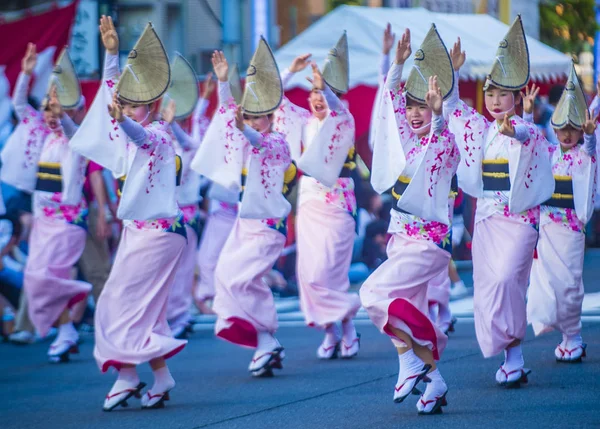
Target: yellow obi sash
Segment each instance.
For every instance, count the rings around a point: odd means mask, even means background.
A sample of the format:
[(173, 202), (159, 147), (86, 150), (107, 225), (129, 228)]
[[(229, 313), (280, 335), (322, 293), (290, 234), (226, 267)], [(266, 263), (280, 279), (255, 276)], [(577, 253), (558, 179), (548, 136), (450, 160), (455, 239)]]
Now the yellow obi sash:
[(494, 160), (483, 160), (482, 170), (483, 186), (485, 191), (509, 191), (510, 189), (509, 168), (508, 159), (496, 159)]
[[(182, 172), (182, 160), (180, 156), (176, 154), (175, 158), (176, 170), (176, 186), (180, 186), (181, 182)], [(123, 176), (119, 178), (118, 179), (118, 189), (117, 193), (118, 197), (120, 197), (122, 193), (122, 192), (125, 182), (127, 176)]]
[(62, 192), (62, 183), (61, 164), (59, 163), (40, 162), (38, 165), (37, 180), (35, 190), (40, 191), (56, 193), (57, 192)]
[(574, 204), (573, 187), (572, 178), (568, 176), (562, 176), (554, 175), (555, 183), (555, 189), (553, 194), (551, 198), (544, 202), (543, 205), (561, 208), (566, 208), (575, 209)]

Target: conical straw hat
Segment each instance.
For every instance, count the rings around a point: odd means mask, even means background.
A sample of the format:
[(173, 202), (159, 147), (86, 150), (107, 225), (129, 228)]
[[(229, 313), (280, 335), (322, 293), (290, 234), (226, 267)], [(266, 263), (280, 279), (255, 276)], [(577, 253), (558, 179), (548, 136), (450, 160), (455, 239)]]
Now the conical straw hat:
[(420, 102), (425, 102), (425, 97), (429, 88), (429, 77), (433, 76), (437, 76), (437, 80), (444, 99), (450, 95), (454, 85), (454, 73), (451, 59), (445, 46), (436, 28), (435, 24), (432, 25), (420, 47), (415, 53), (414, 58), (414, 64), (410, 72), (405, 85), (405, 89), (408, 96), (413, 99)]
[(573, 63), (566, 86), (551, 118), (551, 125), (556, 129), (562, 129), (569, 125), (577, 129), (581, 129), (586, 120), (587, 102), (582, 87), (576, 73)]
[(116, 88), (120, 98), (127, 102), (138, 104), (149, 104), (160, 98), (168, 88), (170, 80), (170, 68), (167, 55), (161, 42), (153, 28), (151, 23), (148, 23), (142, 34), (129, 54), (127, 62)]
[(325, 81), (332, 89), (340, 93), (346, 93), (349, 88), (349, 51), (346, 31), (345, 30), (334, 48), (330, 50), (324, 64), (322, 74)]
[(239, 65), (235, 64), (229, 69), (228, 80), (230, 87), (231, 92), (237, 104), (241, 103), (243, 92), (241, 84), (241, 80), (239, 72), (238, 66)]
[(81, 87), (73, 64), (68, 53), (68, 47), (64, 47), (57, 60), (50, 78), (49, 87), (49, 91), (52, 86), (56, 87), (58, 99), (64, 109), (74, 109), (79, 105), (81, 98)]
[(490, 85), (507, 90), (520, 90), (526, 86), (530, 75), (530, 65), (528, 48), (525, 34), (520, 14), (518, 15), (505, 36), (500, 42), (492, 68), (487, 78), (483, 89), (487, 90)]
[(199, 89), (196, 74), (192, 67), (189, 63), (181, 54), (176, 52), (175, 57), (171, 66), (171, 80), (166, 94), (170, 99), (175, 101), (176, 110), (175, 111), (175, 119), (179, 120), (188, 117), (193, 111), (199, 99)]
[(260, 116), (269, 114), (275, 111), (279, 106), (282, 100), (283, 94), (283, 89), (278, 67), (271, 50), (265, 39), (261, 37), (259, 44), (250, 62), (247, 73), (246, 83), (241, 103), (245, 114), (256, 116)]

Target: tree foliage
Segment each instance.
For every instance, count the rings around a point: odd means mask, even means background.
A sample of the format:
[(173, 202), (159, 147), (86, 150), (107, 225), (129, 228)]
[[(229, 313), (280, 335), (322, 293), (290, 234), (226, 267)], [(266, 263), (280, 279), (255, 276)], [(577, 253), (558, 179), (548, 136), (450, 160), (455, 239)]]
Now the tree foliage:
[(569, 53), (577, 55), (581, 52), (586, 44), (593, 45), (595, 33), (599, 28), (595, 18), (595, 0), (571, 0), (559, 1), (543, 0), (540, 4), (540, 37), (541, 41), (565, 53)]
[(338, 7), (338, 6), (347, 5), (360, 6), (364, 3), (363, 2), (362, 0), (327, 0), (327, 11), (329, 12)]

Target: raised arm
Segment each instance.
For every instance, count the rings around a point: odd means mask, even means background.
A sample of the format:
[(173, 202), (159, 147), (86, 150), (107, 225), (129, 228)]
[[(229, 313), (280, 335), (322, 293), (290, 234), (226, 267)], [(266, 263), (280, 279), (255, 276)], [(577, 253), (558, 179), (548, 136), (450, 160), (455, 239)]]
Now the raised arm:
[(406, 29), (398, 43), (396, 48), (394, 61), (390, 69), (389, 69), (385, 85), (385, 89), (396, 92), (400, 86), (402, 75), (403, 65), (412, 53), (411, 44), (411, 39), (410, 30)]
[(596, 136), (596, 131), (597, 125), (595, 116), (592, 116), (589, 111), (586, 111), (586, 121), (583, 126), (584, 136), (584, 142), (583, 149), (590, 157), (596, 155), (596, 143), (597, 145)]
[(228, 80), (228, 74), (229, 70), (228, 63), (223, 52), (221, 51), (214, 51), (212, 58), (213, 69), (219, 83), (218, 87), (219, 103), (220, 106), (225, 106), (232, 102), (233, 98)]
[(195, 141), (192, 137), (185, 132), (177, 122), (171, 122), (171, 128), (177, 140), (183, 149), (187, 150), (191, 148), (194, 148), (200, 143)]
[(391, 25), (392, 24), (388, 23), (384, 32), (383, 38), (382, 49), (382, 55), (380, 61), (379, 74), (380, 84), (382, 84), (390, 68), (390, 53), (395, 41), (395, 35), (392, 31)]
[(103, 15), (100, 20), (99, 30), (100, 32), (102, 41), (106, 51), (105, 58), (103, 80), (109, 80), (117, 78), (119, 74), (119, 59), (118, 55), (119, 43), (118, 35), (111, 17)]
[(33, 71), (37, 62), (37, 58), (36, 45), (30, 42), (27, 47), (26, 53), (22, 60), (22, 68), (17, 80), (12, 100), (16, 115), (19, 120), (22, 120), (26, 117), (27, 111), (31, 106), (29, 105), (27, 100), (29, 85)]

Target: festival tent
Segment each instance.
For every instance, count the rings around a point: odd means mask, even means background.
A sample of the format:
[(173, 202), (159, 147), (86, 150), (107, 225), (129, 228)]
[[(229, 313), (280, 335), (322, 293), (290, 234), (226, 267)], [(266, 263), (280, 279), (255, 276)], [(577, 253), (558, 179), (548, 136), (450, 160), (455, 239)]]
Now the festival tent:
[[(365, 161), (370, 165), (370, 156), (367, 141), (372, 108), (380, 78), (379, 74), (382, 52), (382, 38), (387, 22), (391, 23), (397, 41), (405, 28), (410, 28), (413, 52), (418, 48), (430, 27), (431, 23), (435, 24), (448, 49), (460, 37), (467, 56), (466, 64), (461, 68), (461, 98), (481, 110), (482, 96), (481, 86), (492, 65), (499, 42), (508, 30), (509, 26), (486, 14), (456, 14), (434, 13), (422, 8), (376, 8), (353, 6), (340, 6), (320, 19), (288, 43), (275, 52), (275, 56), (281, 71), (289, 66), (295, 57), (304, 53), (311, 53), (317, 64), (322, 66), (327, 54), (343, 32), (347, 31), (350, 56), (350, 90), (346, 97), (356, 121), (356, 134), (359, 152)], [(528, 36), (528, 45), (531, 63), (531, 80), (543, 86), (565, 79), (571, 64), (570, 57)], [(295, 103), (306, 108), (309, 83), (305, 77), (311, 72), (308, 70), (293, 77), (286, 87), (286, 95)], [(403, 78), (407, 77), (412, 67), (412, 58), (404, 64)], [(394, 48), (390, 54), (393, 61)]]

